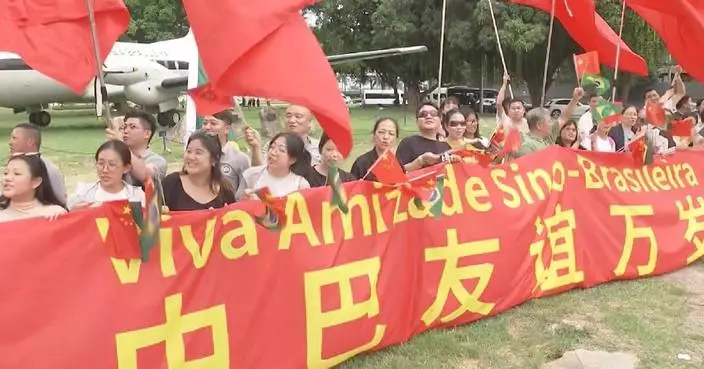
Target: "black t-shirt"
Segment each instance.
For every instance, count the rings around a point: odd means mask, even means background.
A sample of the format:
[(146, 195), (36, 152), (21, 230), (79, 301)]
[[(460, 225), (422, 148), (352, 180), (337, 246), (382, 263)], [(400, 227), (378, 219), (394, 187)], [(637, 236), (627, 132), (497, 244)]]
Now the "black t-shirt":
[(372, 172), (367, 175), (367, 174), (372, 165), (378, 160), (379, 156), (375, 148), (363, 154), (356, 159), (351, 168), (350, 173), (353, 176), (358, 179), (363, 179), (369, 181), (377, 181), (377, 179)]
[(419, 135), (415, 135), (413, 136), (407, 137), (402, 140), (399, 145), (396, 152), (396, 156), (400, 164), (403, 166), (413, 161), (426, 152), (430, 152), (438, 155), (450, 150), (452, 150), (448, 143), (425, 138)]
[(221, 188), (217, 197), (205, 204), (197, 202), (186, 193), (183, 187), (180, 172), (175, 172), (166, 176), (162, 182), (165, 205), (172, 211), (179, 211), (202, 210), (213, 208), (221, 208), (228, 204), (232, 204), (236, 202), (235, 195), (232, 191)]
[[(319, 187), (323, 187), (329, 185), (327, 182), (327, 177), (318, 172), (314, 167), (311, 167), (305, 177), (309, 184), (311, 188)], [(347, 182), (357, 180), (354, 176), (347, 172), (343, 170), (338, 168), (338, 174), (342, 182)]]

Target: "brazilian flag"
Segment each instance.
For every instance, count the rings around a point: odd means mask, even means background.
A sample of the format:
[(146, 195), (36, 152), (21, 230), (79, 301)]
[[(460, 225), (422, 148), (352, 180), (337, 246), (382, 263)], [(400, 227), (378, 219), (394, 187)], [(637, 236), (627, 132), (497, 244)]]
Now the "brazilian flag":
[(589, 86), (591, 85), (595, 86), (596, 91), (599, 95), (603, 95), (608, 92), (611, 86), (609, 80), (604, 77), (600, 75), (589, 74), (585, 74), (582, 78), (581, 82), (582, 86)]
[(601, 99), (595, 108), (594, 111), (593, 117), (596, 122), (599, 123), (603, 122), (607, 124), (613, 124), (617, 123), (621, 118), (621, 114), (619, 114), (613, 104), (604, 99)]

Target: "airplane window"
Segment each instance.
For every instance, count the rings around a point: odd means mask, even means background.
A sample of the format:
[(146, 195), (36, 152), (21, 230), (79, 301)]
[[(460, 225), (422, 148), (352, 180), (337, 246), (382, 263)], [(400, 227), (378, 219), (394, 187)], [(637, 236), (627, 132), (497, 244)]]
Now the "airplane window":
[(171, 70), (175, 70), (176, 68), (176, 63), (173, 61), (168, 61), (167, 64), (167, 68)]
[(165, 67), (167, 67), (167, 65), (165, 61), (161, 60), (157, 60), (157, 63)]
[(190, 63), (186, 62), (179, 61), (178, 64), (179, 69), (182, 70), (188, 70), (189, 66), (189, 64)]

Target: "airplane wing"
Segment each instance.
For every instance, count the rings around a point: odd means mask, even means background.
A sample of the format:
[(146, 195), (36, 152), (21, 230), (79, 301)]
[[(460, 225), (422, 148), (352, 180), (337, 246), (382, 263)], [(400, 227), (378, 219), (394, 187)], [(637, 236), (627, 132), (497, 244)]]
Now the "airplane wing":
[[(427, 46), (414, 46), (410, 47), (406, 47), (385, 49), (352, 53), (327, 56), (331, 65), (335, 65), (358, 61), (383, 58), (402, 55), (413, 54), (427, 52)], [(183, 89), (187, 88), (188, 80), (187, 76), (166, 78), (161, 81), (161, 88), (168, 90), (177, 89)]]
[(413, 46), (411, 47), (406, 47), (387, 49), (351, 53), (328, 56), (328, 60), (332, 66), (333, 65), (357, 61), (376, 59), (409, 54), (422, 53), (428, 50), (426, 46)]

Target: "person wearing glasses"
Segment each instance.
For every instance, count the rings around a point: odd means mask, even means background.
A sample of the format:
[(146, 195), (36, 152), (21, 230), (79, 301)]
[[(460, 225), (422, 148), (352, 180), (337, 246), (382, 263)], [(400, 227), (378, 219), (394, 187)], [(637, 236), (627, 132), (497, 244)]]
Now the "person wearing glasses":
[(245, 171), (237, 193), (237, 200), (257, 200), (255, 191), (267, 186), (274, 197), (284, 197), (291, 193), (311, 187), (305, 177), (311, 168), (311, 153), (306, 149), (306, 145), (299, 135), (291, 132), (277, 134), (270, 142), (266, 156), (267, 164), (250, 168)]
[(130, 149), (132, 158), (131, 161), (131, 171), (125, 180), (130, 184), (141, 187), (148, 177), (155, 178), (161, 182), (167, 173), (167, 162), (165, 158), (155, 153), (149, 149), (149, 145), (154, 134), (157, 133), (157, 123), (155, 118), (149, 113), (142, 111), (132, 111), (125, 115), (123, 124), (119, 125), (114, 121), (112, 126), (106, 130), (106, 135), (109, 140), (119, 140), (124, 142)]
[[(42, 139), (40, 130), (37, 126), (27, 123), (22, 123), (14, 127), (12, 131), (9, 145), (11, 154), (30, 153), (40, 153)], [(66, 191), (64, 177), (57, 166), (46, 158), (42, 156), (40, 157), (46, 168), (53, 192), (60, 201), (66, 202)]]
[(450, 155), (451, 149), (450, 145), (446, 142), (438, 141), (437, 136), (437, 130), (442, 125), (438, 108), (433, 103), (424, 103), (418, 109), (416, 113), (417, 120), (418, 134), (404, 138), (400, 143), (396, 152), (396, 156), (403, 169), (408, 172), (437, 164), (443, 161), (460, 161), (456, 156)]
[(452, 149), (463, 149), (467, 142), (465, 136), (467, 129), (467, 124), (464, 116), (460, 110), (456, 109), (452, 109), (444, 114), (442, 121), (442, 126), (445, 132), (446, 141)]
[(98, 181), (89, 183), (79, 183), (75, 192), (69, 197), (67, 205), (69, 210), (73, 210), (90, 206), (96, 206), (106, 202), (118, 200), (127, 200), (144, 204), (145, 200), (145, 194), (141, 188), (127, 183), (123, 178), (131, 172), (131, 153), (128, 147), (124, 142), (117, 140), (111, 140), (102, 144), (95, 153), (95, 158)]
[(66, 212), (63, 202), (54, 194), (46, 167), (39, 153), (16, 153), (9, 160), (5, 168), (0, 199), (0, 222), (6, 222), (24, 219), (43, 217), (51, 219)]

